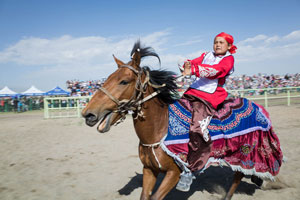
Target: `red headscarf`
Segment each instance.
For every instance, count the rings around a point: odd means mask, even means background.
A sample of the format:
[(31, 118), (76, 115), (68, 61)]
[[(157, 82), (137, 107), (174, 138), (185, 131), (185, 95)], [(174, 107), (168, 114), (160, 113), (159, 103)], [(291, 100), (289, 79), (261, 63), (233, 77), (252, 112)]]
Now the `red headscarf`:
[(236, 52), (237, 47), (233, 44), (234, 40), (232, 36), (231, 35), (224, 32), (222, 32), (215, 37), (221, 37), (225, 39), (228, 43), (232, 45), (230, 49), (229, 50), (230, 53), (233, 54)]

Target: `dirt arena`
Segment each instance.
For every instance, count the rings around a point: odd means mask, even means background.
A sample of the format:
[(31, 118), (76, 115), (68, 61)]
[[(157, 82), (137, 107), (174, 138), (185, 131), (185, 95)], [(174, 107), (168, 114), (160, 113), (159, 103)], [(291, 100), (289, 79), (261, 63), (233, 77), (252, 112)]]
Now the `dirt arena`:
[[(86, 126), (83, 119), (76, 118), (66, 119), (44, 119), (41, 111), (35, 112), (0, 114), (0, 153), (1, 157), (0, 168), (0, 200), (7, 200), (132, 200), (139, 199), (142, 188), (142, 165), (138, 157), (138, 139), (133, 129), (132, 121), (130, 117), (123, 123), (111, 129), (109, 133), (101, 134), (96, 131), (96, 127), (90, 127)], [(232, 200), (251, 200), (256, 199), (289, 200), (300, 199), (300, 106), (275, 106), (268, 108), (274, 128), (280, 139), (283, 153), (289, 160), (282, 166), (279, 176), (281, 181), (271, 186), (267, 185), (262, 189), (255, 186), (248, 180), (244, 178)], [(231, 170), (225, 167), (211, 167), (203, 174), (199, 175), (193, 184), (190, 191), (185, 193), (173, 189), (165, 199), (170, 200), (222, 199), (231, 184), (232, 176)], [(163, 176), (159, 176), (160, 182)]]

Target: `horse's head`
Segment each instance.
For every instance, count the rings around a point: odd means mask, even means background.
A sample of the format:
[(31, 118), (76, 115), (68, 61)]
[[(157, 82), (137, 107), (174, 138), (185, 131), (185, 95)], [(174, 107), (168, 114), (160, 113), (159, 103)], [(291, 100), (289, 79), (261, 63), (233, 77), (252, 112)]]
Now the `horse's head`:
[(118, 69), (108, 77), (101, 88), (94, 95), (86, 107), (82, 110), (82, 115), (86, 120), (86, 125), (93, 126), (100, 121), (98, 127), (98, 131), (103, 133), (109, 131), (111, 125), (115, 124), (119, 119), (125, 116), (128, 111), (128, 107), (124, 108), (125, 106), (129, 106), (128, 103), (137, 98), (138, 92), (141, 82), (145, 77), (144, 73), (140, 67), (141, 58), (145, 56), (155, 56), (159, 59), (158, 55), (149, 47), (145, 48), (141, 48), (139, 42), (136, 42), (131, 52), (131, 59), (127, 64), (118, 59), (114, 56), (115, 61), (118, 67)]

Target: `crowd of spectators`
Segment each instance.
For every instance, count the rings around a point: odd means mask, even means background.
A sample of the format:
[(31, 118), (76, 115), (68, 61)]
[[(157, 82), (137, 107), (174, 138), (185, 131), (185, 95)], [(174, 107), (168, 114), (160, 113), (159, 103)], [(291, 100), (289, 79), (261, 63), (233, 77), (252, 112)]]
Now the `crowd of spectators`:
[[(254, 89), (274, 88), (291, 87), (300, 87), (300, 73), (293, 74), (279, 75), (268, 75), (258, 73), (260, 74), (248, 76), (247, 75), (233, 76), (228, 76), (225, 87), (228, 90), (233, 90)], [(99, 80), (85, 81), (73, 80), (69, 80), (66, 82), (67, 86), (71, 93), (71, 96), (88, 96), (93, 94), (104, 83), (105, 79)]]
[(299, 87), (300, 85), (300, 75), (299, 73), (293, 74), (287, 74), (282, 76), (280, 75), (270, 75), (262, 74), (258, 73), (260, 74), (249, 76), (244, 75), (236, 76), (230, 76), (227, 78), (225, 88), (228, 90), (233, 90), (254, 89), (275, 88), (292, 87)]
[(104, 78), (100, 80), (84, 81), (74, 80), (70, 80), (66, 81), (67, 88), (70, 92), (72, 97), (73, 96), (88, 96), (92, 95), (95, 91), (101, 87), (105, 80)]

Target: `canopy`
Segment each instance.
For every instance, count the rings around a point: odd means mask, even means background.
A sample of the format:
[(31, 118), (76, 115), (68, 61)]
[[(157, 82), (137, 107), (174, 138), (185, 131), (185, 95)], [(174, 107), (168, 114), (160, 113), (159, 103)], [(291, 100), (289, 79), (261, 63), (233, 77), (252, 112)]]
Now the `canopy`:
[(42, 91), (38, 89), (34, 86), (31, 86), (29, 89), (22, 93), (20, 94), (27, 96), (41, 96), (45, 95), (45, 92)]
[(58, 86), (53, 89), (47, 92), (46, 93), (47, 96), (51, 96), (54, 95), (52, 96), (57, 95), (68, 95), (69, 97), (70, 94), (71, 93), (64, 90)]
[(4, 88), (0, 90), (0, 97), (12, 97), (17, 95), (17, 93), (13, 91), (6, 86)]

